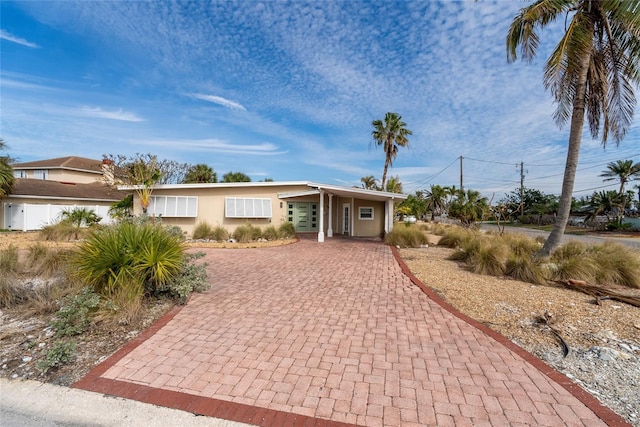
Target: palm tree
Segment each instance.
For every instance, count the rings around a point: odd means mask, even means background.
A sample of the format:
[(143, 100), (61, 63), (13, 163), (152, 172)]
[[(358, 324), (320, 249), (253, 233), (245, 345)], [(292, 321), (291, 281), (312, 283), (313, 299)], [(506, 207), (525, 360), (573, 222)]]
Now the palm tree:
[(621, 224), (624, 211), (627, 204), (627, 195), (624, 191), (625, 185), (636, 177), (640, 177), (640, 162), (634, 164), (632, 160), (619, 160), (617, 161), (608, 163), (607, 170), (600, 174), (601, 177), (607, 177), (603, 180), (606, 181), (619, 180), (620, 184), (618, 192), (619, 193), (620, 205), (617, 214), (617, 222)]
[(427, 205), (427, 209), (431, 210), (431, 218), (432, 222), (435, 218), (435, 214), (439, 215), (446, 211), (447, 203), (447, 189), (439, 185), (431, 185), (429, 190), (426, 192), (425, 199)]
[(217, 175), (215, 171), (209, 166), (205, 164), (197, 164), (195, 165), (191, 165), (187, 171), (183, 180), (182, 179), (182, 183), (217, 183)]
[(372, 132), (373, 139), (376, 145), (383, 146), (385, 153), (385, 163), (380, 187), (383, 189), (385, 188), (388, 167), (393, 165), (393, 162), (398, 152), (398, 148), (408, 146), (409, 142), (407, 138), (413, 132), (406, 128), (406, 123), (402, 121), (401, 116), (396, 113), (388, 112), (385, 116), (384, 121), (380, 120), (374, 120), (371, 125), (375, 128)]
[(399, 176), (394, 176), (396, 177), (391, 176), (393, 177), (390, 177), (387, 183), (385, 191), (388, 192), (393, 193), (397, 193), (402, 194), (403, 190), (402, 184), (399, 178)]
[(604, 214), (607, 218), (607, 222), (610, 222), (609, 214), (617, 208), (619, 204), (619, 194), (614, 191), (601, 191), (593, 194), (590, 205), (594, 210), (587, 216), (586, 221), (595, 220), (598, 215)]
[[(13, 169), (10, 164), (10, 158), (7, 156), (0, 156), (0, 198), (6, 197), (11, 191), (15, 182), (15, 178), (13, 173)], [(0, 151), (4, 151), (7, 147), (3, 140), (0, 137)]]
[(640, 6), (637, 0), (539, 0), (520, 11), (511, 24), (506, 40), (507, 56), (509, 62), (516, 61), (518, 46), (524, 60), (531, 62), (539, 45), (538, 30), (562, 15), (568, 21), (566, 32), (546, 63), (544, 81), (545, 87), (551, 90), (558, 107), (553, 117), (560, 127), (570, 121), (570, 132), (567, 157), (557, 218), (552, 231), (538, 255), (545, 257), (558, 247), (569, 217), (585, 114), (589, 122), (591, 134), (595, 139), (600, 134), (602, 120), (602, 143), (605, 147), (610, 134), (616, 144), (620, 143), (630, 126), (634, 114), (635, 98), (632, 85), (640, 83), (640, 21), (638, 17)]
[(251, 178), (247, 175), (241, 172), (233, 172), (231, 171), (223, 175), (223, 182), (227, 183), (238, 182), (251, 182)]
[(362, 184), (362, 188), (370, 190), (379, 190), (378, 186), (377, 185), (377, 179), (372, 175), (368, 176), (366, 176), (361, 178), (360, 180)]
[(466, 226), (470, 226), (483, 219), (489, 214), (490, 210), (489, 203), (486, 197), (482, 197), (480, 192), (473, 190), (469, 190), (465, 191), (459, 190), (456, 199), (451, 203), (450, 210), (451, 216), (461, 221), (462, 225)]

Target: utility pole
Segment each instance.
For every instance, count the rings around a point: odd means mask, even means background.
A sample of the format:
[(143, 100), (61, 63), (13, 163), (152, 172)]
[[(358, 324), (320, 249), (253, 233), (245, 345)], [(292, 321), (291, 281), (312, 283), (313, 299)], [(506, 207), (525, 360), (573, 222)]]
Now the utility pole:
[(460, 191), (463, 192), (463, 158), (462, 154), (459, 158), (460, 164)]
[(524, 217), (524, 165), (523, 161), (521, 161), (520, 166), (520, 187), (519, 191), (520, 195), (520, 215)]

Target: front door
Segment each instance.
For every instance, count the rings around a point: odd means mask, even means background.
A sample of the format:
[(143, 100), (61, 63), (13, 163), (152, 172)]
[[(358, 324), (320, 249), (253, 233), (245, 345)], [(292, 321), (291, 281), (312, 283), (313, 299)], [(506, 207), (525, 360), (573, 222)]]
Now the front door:
[(288, 202), (288, 220), (294, 224), (296, 232), (310, 232), (318, 230), (318, 204), (311, 202)]
[(350, 208), (350, 204), (344, 204), (343, 207), (343, 234), (348, 235), (350, 235), (350, 225), (351, 221)]

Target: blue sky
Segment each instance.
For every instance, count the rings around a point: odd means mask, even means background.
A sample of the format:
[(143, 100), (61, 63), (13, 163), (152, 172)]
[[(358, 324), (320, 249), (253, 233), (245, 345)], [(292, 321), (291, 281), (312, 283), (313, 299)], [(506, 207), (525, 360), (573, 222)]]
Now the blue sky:
[[(10, 154), (21, 162), (76, 154), (99, 159), (105, 154), (155, 153), (160, 157), (191, 163), (207, 163), (221, 175), (231, 170), (245, 172), (255, 181), (269, 177), (277, 181), (306, 180), (349, 186), (360, 184), (360, 178), (369, 174), (381, 178), (384, 159), (382, 149), (371, 146), (371, 122), (389, 111), (398, 112), (413, 132), (408, 149), (401, 149), (389, 174), (399, 176), (407, 193), (434, 185), (459, 185), (459, 156), (463, 156), (464, 185), (497, 200), (520, 185), (519, 162), (524, 162), (525, 186), (556, 195), (560, 192), (569, 128), (558, 129), (553, 120), (554, 103), (542, 83), (543, 64), (563, 31), (564, 21), (555, 23), (543, 32), (538, 59), (531, 64), (506, 62), (505, 36), (511, 21), (526, 1), (353, 1), (132, 2), (127, 1), (1, 2), (0, 135), (10, 147)], [(608, 143), (606, 150), (585, 132), (574, 196), (589, 196), (595, 187), (617, 188), (598, 176), (610, 161), (625, 159), (640, 161), (640, 115), (637, 111), (633, 127), (620, 147)]]

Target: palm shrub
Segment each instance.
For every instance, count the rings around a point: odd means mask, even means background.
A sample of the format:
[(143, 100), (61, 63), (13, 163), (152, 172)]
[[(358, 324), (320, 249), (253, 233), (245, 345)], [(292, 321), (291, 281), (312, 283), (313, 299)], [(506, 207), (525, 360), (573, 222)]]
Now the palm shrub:
[(278, 231), (281, 238), (293, 238), (296, 236), (295, 227), (293, 223), (286, 221), (288, 222), (284, 222), (279, 226)]
[(263, 238), (270, 241), (275, 240), (277, 240), (279, 237), (278, 229), (274, 226), (272, 225), (270, 226), (269, 226), (263, 230), (262, 235)]
[(100, 294), (106, 296), (112, 295), (122, 287), (128, 288), (130, 298), (135, 299), (142, 297), (145, 291), (152, 293), (177, 277), (184, 265), (184, 246), (180, 238), (160, 225), (150, 222), (122, 222), (91, 234), (88, 239), (81, 243), (71, 262), (76, 277), (91, 286)]
[(416, 248), (429, 243), (427, 237), (421, 229), (413, 225), (406, 227), (394, 227), (393, 230), (385, 235), (385, 243), (392, 246), (407, 248), (409, 247)]
[(103, 219), (95, 213), (92, 209), (84, 208), (77, 208), (62, 212), (62, 222), (71, 224), (74, 230), (74, 237), (77, 241), (80, 232), (81, 227), (88, 227), (99, 222)]

